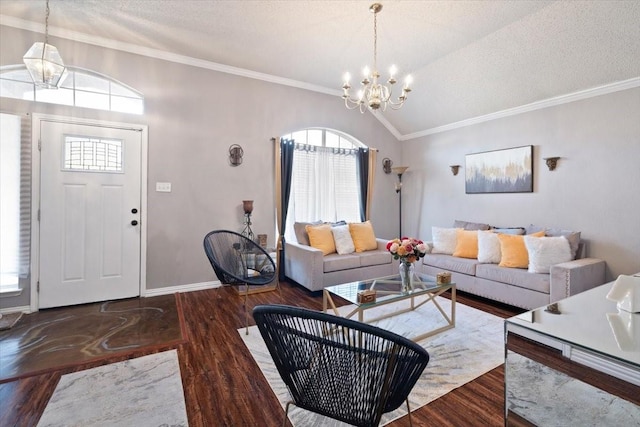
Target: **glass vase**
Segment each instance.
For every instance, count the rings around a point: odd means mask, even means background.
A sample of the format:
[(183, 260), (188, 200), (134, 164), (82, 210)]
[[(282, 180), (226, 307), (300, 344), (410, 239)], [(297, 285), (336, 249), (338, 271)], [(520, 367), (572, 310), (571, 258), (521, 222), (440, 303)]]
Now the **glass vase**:
[(414, 267), (413, 263), (409, 262), (401, 262), (399, 265), (399, 271), (401, 282), (401, 293), (407, 293), (413, 290), (414, 271)]

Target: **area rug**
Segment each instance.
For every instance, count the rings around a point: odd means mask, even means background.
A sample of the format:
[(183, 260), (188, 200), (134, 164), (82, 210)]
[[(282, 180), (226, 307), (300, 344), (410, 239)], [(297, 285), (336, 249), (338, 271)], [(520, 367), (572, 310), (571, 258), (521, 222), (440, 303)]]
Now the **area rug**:
[[(431, 354), (429, 364), (409, 396), (411, 411), (415, 410), (499, 366), (504, 362), (504, 319), (458, 303), (456, 307), (456, 327), (418, 342)], [(426, 304), (416, 310), (372, 323), (377, 326), (410, 338), (423, 331), (445, 325), (445, 321), (433, 304)], [(277, 371), (256, 326), (249, 327), (249, 335), (245, 334), (244, 327), (238, 331), (283, 407), (290, 398), (288, 392)], [(293, 406), (288, 413), (293, 426), (343, 426), (344, 424)], [(373, 308), (366, 312), (365, 319), (375, 317), (404, 308), (409, 301)], [(380, 425), (385, 425), (396, 419), (406, 415), (406, 405), (384, 416)], [(451, 301), (438, 296), (437, 301), (448, 314)], [(340, 307), (340, 313), (352, 311), (353, 306)]]
[(162, 352), (69, 374), (62, 376), (38, 424), (39, 427), (70, 426), (187, 426), (188, 422), (177, 354), (176, 350)]
[(107, 361), (116, 361), (175, 348), (186, 339), (180, 294), (142, 298), (135, 298), (44, 310), (22, 316), (21, 320), (13, 328), (0, 332), (0, 383), (56, 370), (65, 373), (97, 366)]

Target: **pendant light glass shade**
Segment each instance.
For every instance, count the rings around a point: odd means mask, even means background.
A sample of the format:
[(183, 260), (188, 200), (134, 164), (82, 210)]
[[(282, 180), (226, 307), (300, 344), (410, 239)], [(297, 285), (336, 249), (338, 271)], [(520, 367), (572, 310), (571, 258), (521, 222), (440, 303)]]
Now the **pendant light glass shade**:
[(62, 59), (56, 47), (47, 43), (41, 42), (36, 42), (27, 52), (24, 56), (23, 60), (36, 86), (51, 89), (57, 89), (62, 83), (67, 74), (66, 68)]

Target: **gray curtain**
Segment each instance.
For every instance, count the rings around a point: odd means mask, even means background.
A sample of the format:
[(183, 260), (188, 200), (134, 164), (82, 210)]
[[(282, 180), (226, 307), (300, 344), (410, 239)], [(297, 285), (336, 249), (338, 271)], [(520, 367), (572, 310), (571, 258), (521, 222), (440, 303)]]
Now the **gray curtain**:
[(366, 211), (368, 190), (369, 174), (369, 154), (370, 150), (366, 148), (359, 148), (357, 154), (357, 162), (356, 160), (359, 185), (360, 213), (361, 221), (366, 221)]
[(294, 140), (281, 139), (279, 142), (280, 154), (280, 170), (281, 180), (280, 185), (281, 191), (280, 204), (279, 208), (281, 213), (279, 217), (280, 224), (278, 224), (280, 232), (280, 244), (281, 249), (278, 254), (279, 275), (278, 280), (284, 280), (285, 276), (284, 261), (284, 246), (285, 240), (284, 233), (288, 211), (291, 188), (293, 160), (295, 145)]

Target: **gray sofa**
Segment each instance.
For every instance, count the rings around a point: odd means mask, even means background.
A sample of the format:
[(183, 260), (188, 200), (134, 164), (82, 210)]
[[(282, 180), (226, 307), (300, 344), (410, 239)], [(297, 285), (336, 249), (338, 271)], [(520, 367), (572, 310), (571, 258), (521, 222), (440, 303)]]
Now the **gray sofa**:
[[(484, 264), (475, 259), (461, 258), (450, 255), (428, 253), (421, 261), (422, 273), (433, 276), (440, 272), (446, 271), (450, 272), (458, 290), (526, 309), (538, 308), (605, 283), (605, 261), (593, 258), (580, 258), (584, 252), (584, 243), (581, 241), (578, 251), (578, 259), (551, 266), (550, 273), (529, 273), (526, 269), (501, 267), (496, 264)], [(434, 246), (429, 242), (429, 249)]]
[(386, 249), (387, 239), (376, 239), (378, 244), (377, 249), (358, 253), (344, 254), (342, 255), (335, 253), (324, 256), (321, 250), (296, 242), (285, 242), (285, 251), (284, 264), (286, 277), (294, 281), (312, 291), (318, 291), (328, 286), (366, 279), (391, 275), (398, 272), (398, 263), (393, 261), (391, 254)]

